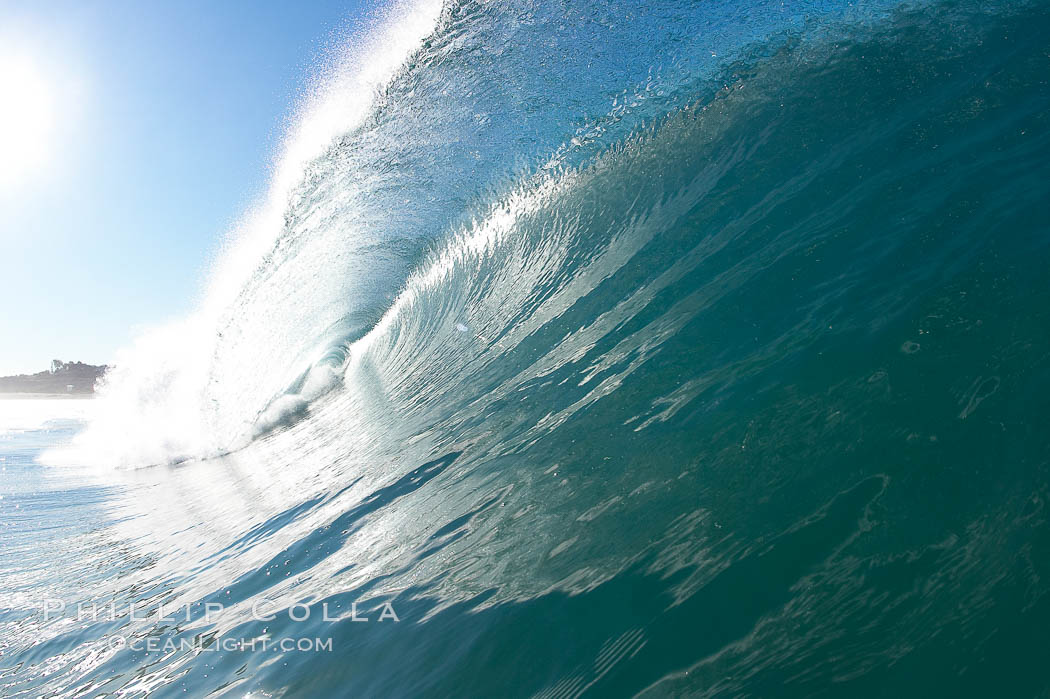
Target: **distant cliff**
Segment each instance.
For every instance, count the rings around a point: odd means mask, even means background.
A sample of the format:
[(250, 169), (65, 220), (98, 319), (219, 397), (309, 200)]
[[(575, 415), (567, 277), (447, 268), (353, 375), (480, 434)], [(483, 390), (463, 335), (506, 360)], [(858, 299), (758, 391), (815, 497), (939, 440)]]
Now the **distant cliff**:
[(104, 374), (108, 367), (91, 365), (78, 362), (65, 362), (56, 359), (52, 361), (51, 369), (34, 374), (0, 377), (0, 393), (69, 394), (93, 394), (96, 381)]

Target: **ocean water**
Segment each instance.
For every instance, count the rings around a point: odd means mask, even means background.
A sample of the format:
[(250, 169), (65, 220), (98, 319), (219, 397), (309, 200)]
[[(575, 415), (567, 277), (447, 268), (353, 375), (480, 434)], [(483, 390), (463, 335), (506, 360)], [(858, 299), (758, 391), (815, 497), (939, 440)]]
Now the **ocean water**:
[(0, 401), (0, 696), (480, 696), (1049, 696), (1050, 625), (1050, 145), (1050, 2), (530, 2), (412, 4), (393, 9), (319, 76), (278, 158), (271, 193), (234, 233), (195, 314), (128, 347), (93, 402)]

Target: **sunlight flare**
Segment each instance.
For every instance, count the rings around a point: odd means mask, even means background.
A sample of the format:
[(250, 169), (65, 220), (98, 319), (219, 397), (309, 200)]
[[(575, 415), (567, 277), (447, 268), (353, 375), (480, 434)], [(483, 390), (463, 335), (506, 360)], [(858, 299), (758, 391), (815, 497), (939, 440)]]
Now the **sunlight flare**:
[(0, 93), (4, 98), (0, 106), (0, 186), (5, 188), (15, 185), (44, 165), (47, 158), (54, 122), (54, 101), (52, 92), (46, 78), (35, 63), (26, 56), (0, 56)]

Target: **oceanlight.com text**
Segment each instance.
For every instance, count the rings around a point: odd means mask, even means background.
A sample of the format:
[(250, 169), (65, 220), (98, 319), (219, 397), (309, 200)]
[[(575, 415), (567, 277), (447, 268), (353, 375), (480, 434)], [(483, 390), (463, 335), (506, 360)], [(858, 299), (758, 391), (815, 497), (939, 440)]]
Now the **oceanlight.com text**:
[(228, 638), (207, 639), (199, 637), (178, 639), (144, 638), (127, 638), (119, 635), (107, 638), (107, 646), (112, 650), (130, 650), (134, 652), (157, 653), (170, 653), (179, 651), (199, 653), (204, 652), (267, 652), (280, 653), (333, 652), (333, 638), (306, 637), (298, 638), (289, 637), (276, 639), (264, 636), (249, 639), (226, 637)]

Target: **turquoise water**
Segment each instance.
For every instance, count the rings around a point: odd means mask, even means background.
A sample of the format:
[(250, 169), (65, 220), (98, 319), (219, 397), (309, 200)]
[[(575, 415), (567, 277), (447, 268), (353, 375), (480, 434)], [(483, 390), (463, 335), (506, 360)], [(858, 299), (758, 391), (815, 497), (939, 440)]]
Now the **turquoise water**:
[[(0, 693), (4, 696), (718, 696), (1047, 696), (1044, 656), (1050, 646), (1048, 490), (1050, 392), (1050, 3), (856, 3), (448, 4), (358, 122), (305, 167), (265, 244), (233, 251), (251, 272), (217, 307), (134, 350), (86, 413), (11, 421), (0, 442)], [(77, 603), (116, 606), (113, 618), (78, 618)], [(306, 649), (263, 647), (261, 641), (308, 641)]]

